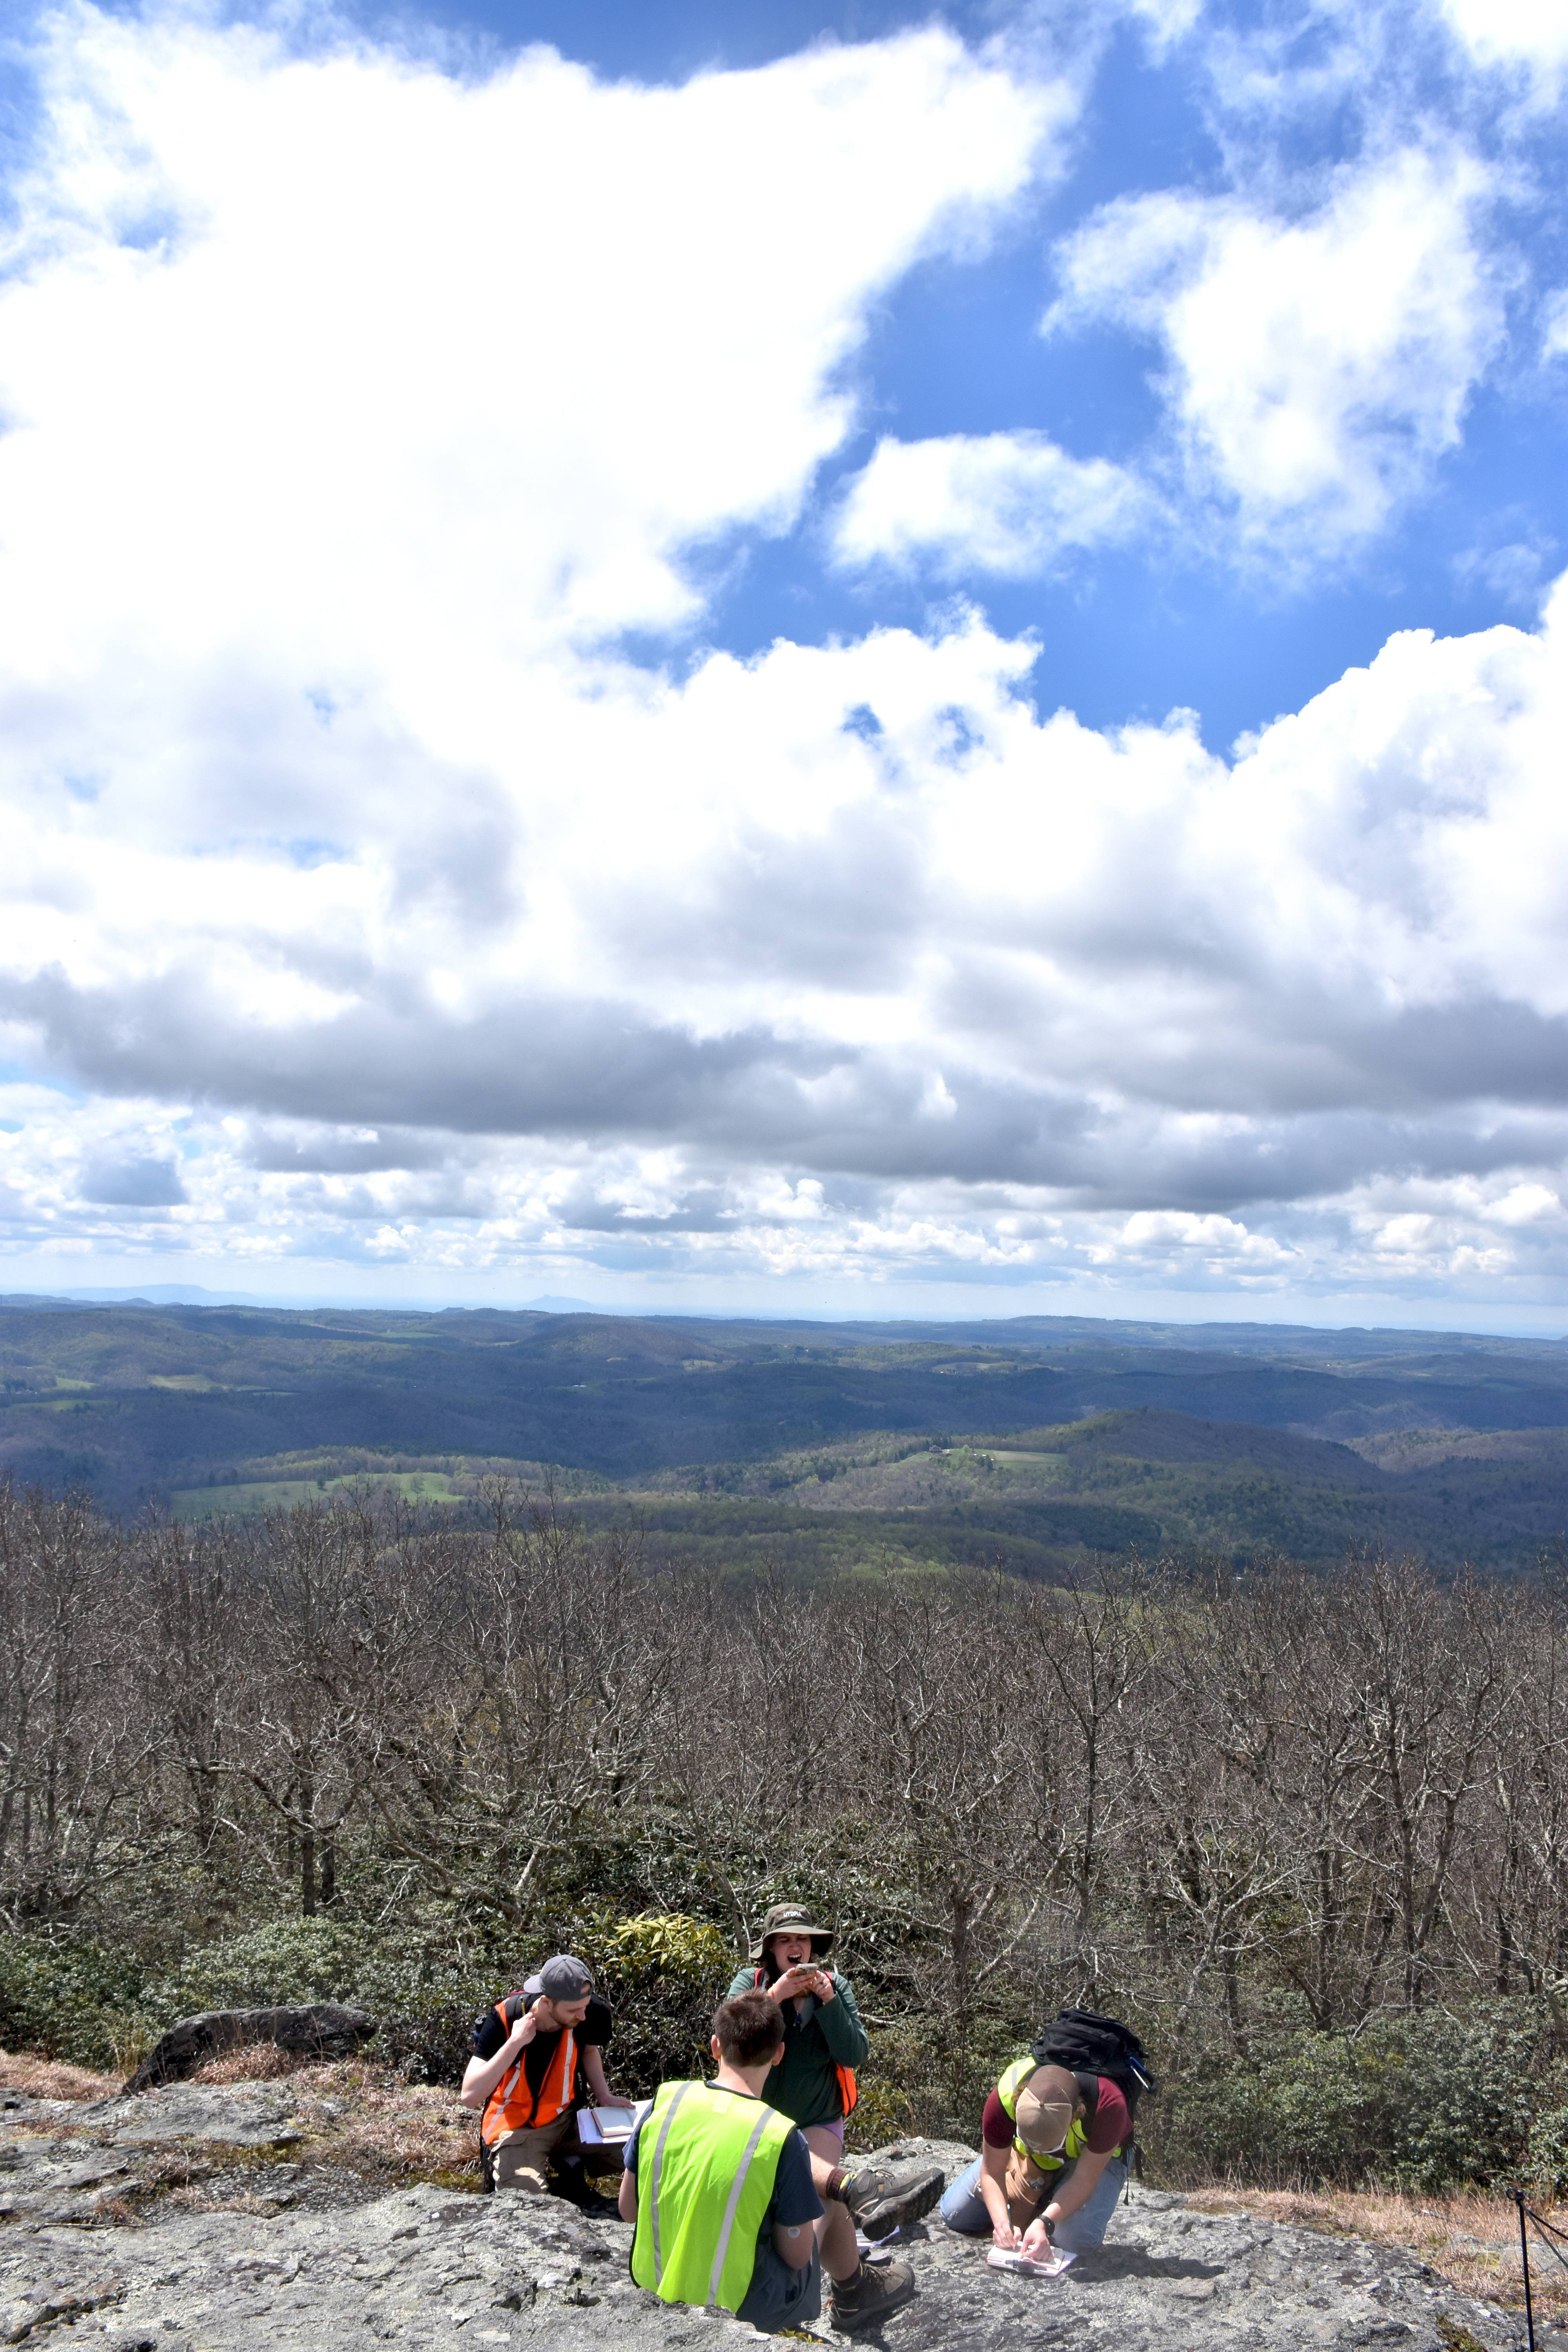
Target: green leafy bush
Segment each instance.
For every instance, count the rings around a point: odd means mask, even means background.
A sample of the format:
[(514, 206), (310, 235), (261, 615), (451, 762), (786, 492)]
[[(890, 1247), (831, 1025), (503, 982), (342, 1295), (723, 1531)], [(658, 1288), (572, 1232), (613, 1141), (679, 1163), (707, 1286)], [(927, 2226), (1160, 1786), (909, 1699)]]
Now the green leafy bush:
[(864, 2152), (903, 2137), (914, 2129), (912, 2105), (904, 2087), (882, 2074), (867, 2069), (858, 2076), (859, 2098), (846, 2126), (846, 2144), (851, 2152)]
[(723, 1998), (737, 1963), (733, 1947), (712, 1922), (684, 1913), (643, 1913), (605, 1928), (596, 1939), (597, 1956), (584, 1948), (584, 1954), (599, 1967), (603, 1990), (616, 2010), (616, 2024), (609, 2070), (616, 2083), (651, 2092), (658, 2081), (690, 2076), (709, 2067), (712, 2012)]
[(507, 1973), (484, 1957), (389, 1941), (363, 1958), (355, 1980), (355, 1999), (381, 2021), (376, 2050), (413, 2081), (458, 2083), (470, 2055), (473, 2021), (499, 1995), (519, 1982), (523, 1969)]
[(1141, 2135), (1165, 2171), (1184, 2179), (1216, 2172), (1258, 2180), (1351, 2182), (1376, 2175), (1426, 2190), (1506, 2176), (1525, 2161), (1539, 2091), (1535, 2064), (1542, 2020), (1527, 2003), (1499, 2000), (1458, 2016), (1436, 2011), (1373, 2021), (1355, 2037), (1297, 2029), (1245, 2062), (1219, 2053), (1141, 2115)]
[(365, 1931), (356, 1924), (321, 1917), (277, 1921), (189, 1953), (178, 1969), (148, 1984), (147, 2001), (165, 2022), (205, 2010), (237, 2009), (355, 1998), (365, 1957)]
[(1566, 2086), (1559, 2081), (1549, 2087), (1532, 2122), (1526, 2160), (1521, 2170), (1523, 2182), (1539, 2197), (1556, 2198), (1568, 2187), (1568, 2106), (1561, 2104)]
[(154, 2028), (141, 1999), (142, 1970), (133, 1956), (89, 1940), (11, 1934), (0, 1937), (0, 2042), (9, 2050), (28, 2050), (104, 2072), (130, 2072)]
[(587, 1961), (616, 2015), (609, 2071), (622, 2084), (650, 2089), (661, 2077), (689, 2074), (707, 2060), (710, 2016), (736, 1965), (731, 1947), (713, 1923), (685, 1913), (642, 1913), (626, 1919), (608, 1902), (580, 1903), (526, 1937), (475, 1946), (441, 1932), (384, 1931), (342, 1917), (287, 1921), (254, 1929), (189, 1954), (180, 1968), (147, 1988), (146, 2005), (163, 2025), (200, 2009), (257, 2007), (334, 1998), (363, 2006), (381, 2021), (377, 2049), (416, 2079), (458, 2081), (468, 2061), (474, 2019), (556, 1949), (574, 1949)]
[(1483, 2003), (1462, 2018), (1443, 2014), (1401, 2021), (1405, 2095), (1394, 2142), (1396, 2177), (1416, 2188), (1435, 2189), (1460, 2181), (1489, 2181), (1515, 2171), (1525, 2158), (1540, 2090), (1534, 2063), (1543, 2028), (1540, 2016), (1525, 2004)]
[(336, 1999), (365, 2009), (379, 2020), (378, 2051), (415, 2079), (457, 2081), (468, 2061), (473, 2019), (495, 1997), (498, 1988), (495, 1966), (482, 1949), (477, 1956), (448, 1932), (384, 1931), (348, 1917), (320, 1917), (271, 1923), (190, 1953), (177, 1970), (148, 1986), (144, 2002), (165, 2026), (178, 2017), (206, 2009), (262, 2007)]

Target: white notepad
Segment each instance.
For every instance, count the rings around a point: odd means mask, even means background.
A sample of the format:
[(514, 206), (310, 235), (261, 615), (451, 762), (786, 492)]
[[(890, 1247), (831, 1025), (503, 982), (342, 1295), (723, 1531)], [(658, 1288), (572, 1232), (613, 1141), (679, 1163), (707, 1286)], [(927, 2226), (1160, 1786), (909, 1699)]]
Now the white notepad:
[(579, 2141), (590, 2145), (621, 2146), (629, 2138), (637, 2121), (637, 2108), (630, 2105), (612, 2105), (601, 2107), (590, 2105), (578, 2109), (577, 2123)]
[(1054, 2252), (1045, 2261), (1034, 2261), (1017, 2252), (993, 2247), (985, 2258), (990, 2266), (1027, 2276), (1044, 2278), (1058, 2275), (1074, 2262), (1074, 2252)]

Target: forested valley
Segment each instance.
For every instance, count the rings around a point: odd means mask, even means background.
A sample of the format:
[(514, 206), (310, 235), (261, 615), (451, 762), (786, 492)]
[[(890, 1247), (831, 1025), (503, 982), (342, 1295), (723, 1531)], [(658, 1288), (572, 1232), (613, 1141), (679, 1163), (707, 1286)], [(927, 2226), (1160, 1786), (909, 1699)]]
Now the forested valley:
[(130, 1518), (149, 1507), (186, 1519), (258, 1512), (377, 1484), (483, 1523), (482, 1486), (498, 1473), (537, 1487), (552, 1481), (598, 1528), (634, 1520), (652, 1558), (750, 1573), (772, 1565), (808, 1576), (965, 1566), (982, 1558), (1029, 1577), (1081, 1576), (1100, 1558), (1287, 1558), (1329, 1569), (1354, 1548), (1419, 1557), (1438, 1571), (1523, 1575), (1568, 1527), (1568, 1347), (1556, 1340), (1242, 1325), (1176, 1326), (1025, 1317), (963, 1325), (773, 1322), (512, 1311), (304, 1310), (0, 1299), (0, 1469)]

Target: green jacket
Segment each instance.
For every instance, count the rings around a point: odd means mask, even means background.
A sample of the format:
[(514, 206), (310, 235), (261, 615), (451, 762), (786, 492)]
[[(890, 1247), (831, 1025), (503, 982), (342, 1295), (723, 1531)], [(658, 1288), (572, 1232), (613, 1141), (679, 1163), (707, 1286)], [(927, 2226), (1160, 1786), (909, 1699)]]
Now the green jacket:
[[(836, 2072), (837, 2064), (861, 2069), (868, 2060), (869, 2047), (849, 1980), (830, 1969), (836, 1999), (825, 2005), (807, 1994), (797, 2013), (795, 2002), (784, 2002), (785, 2055), (764, 2086), (769, 2103), (800, 2127), (833, 2122), (843, 2111)], [(726, 2000), (756, 1989), (754, 1966), (739, 1969), (727, 1990)]]

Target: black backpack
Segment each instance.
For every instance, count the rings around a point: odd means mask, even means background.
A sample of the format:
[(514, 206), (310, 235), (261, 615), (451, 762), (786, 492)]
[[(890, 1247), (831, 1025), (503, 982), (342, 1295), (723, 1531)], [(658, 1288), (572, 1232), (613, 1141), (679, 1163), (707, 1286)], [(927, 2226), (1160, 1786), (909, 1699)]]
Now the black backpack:
[(1073, 2073), (1101, 2075), (1114, 2082), (1126, 2098), (1130, 2116), (1135, 2119), (1138, 2100), (1144, 2092), (1156, 2096), (1160, 2088), (1139, 2038), (1121, 2021), (1085, 2010), (1064, 2010), (1031, 2048), (1036, 2064), (1058, 2064)]

